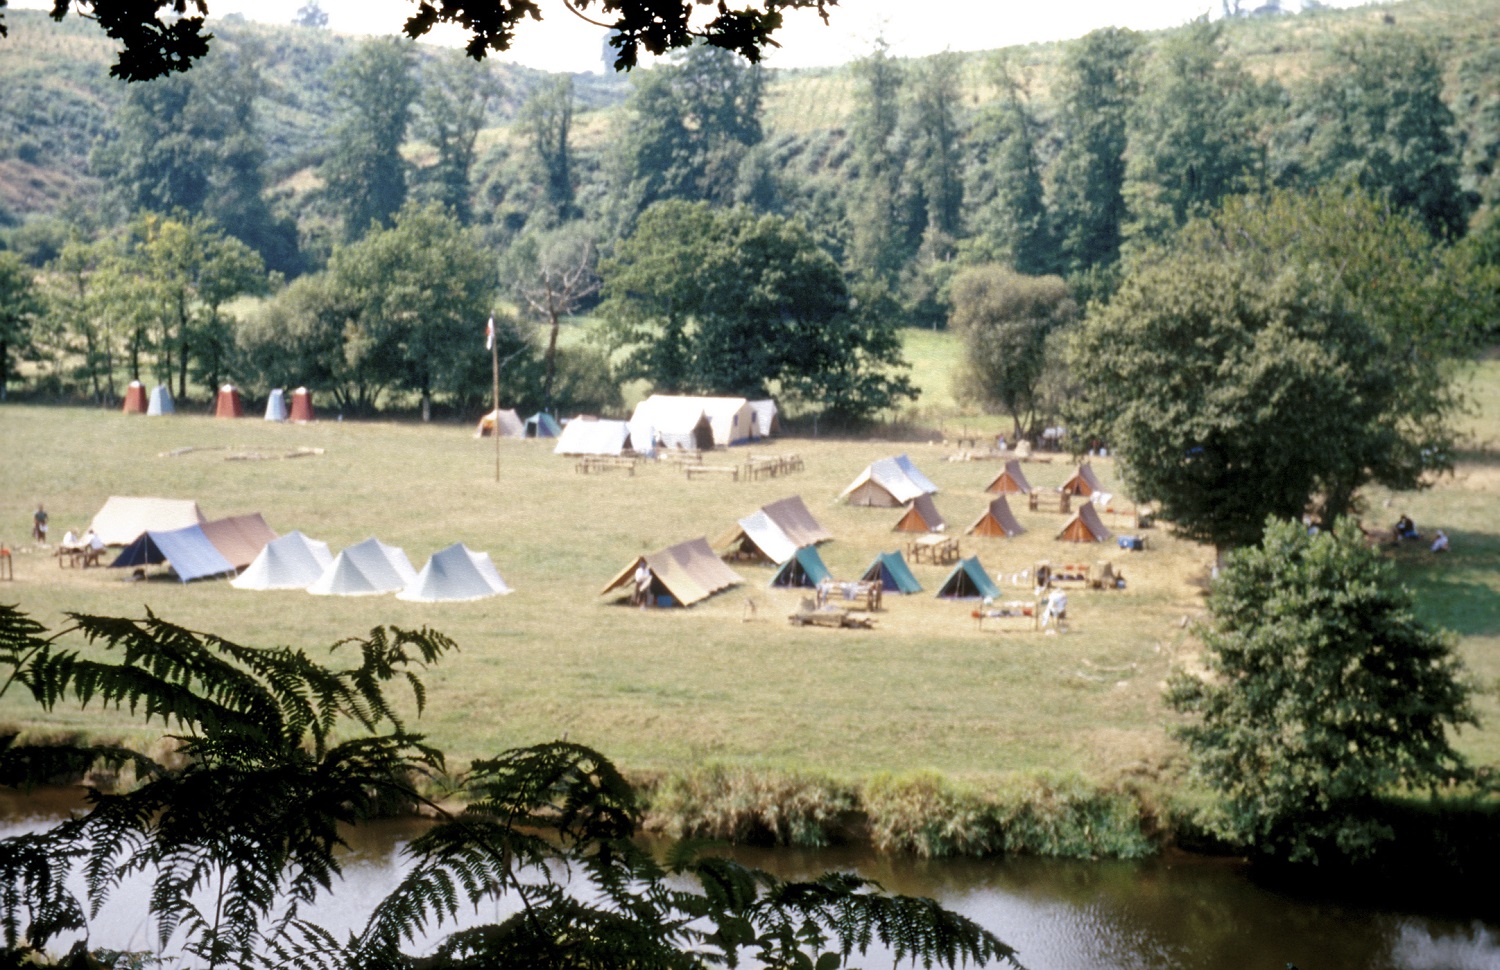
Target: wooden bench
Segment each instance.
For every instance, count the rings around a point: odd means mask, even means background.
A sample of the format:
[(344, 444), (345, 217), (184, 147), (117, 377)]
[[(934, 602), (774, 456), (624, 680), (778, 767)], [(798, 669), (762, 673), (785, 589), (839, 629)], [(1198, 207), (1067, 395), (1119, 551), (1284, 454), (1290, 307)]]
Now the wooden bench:
[(635, 475), (636, 459), (610, 456), (588, 456), (580, 459), (575, 466), (576, 473), (585, 474), (618, 470), (624, 470), (631, 476)]
[(906, 545), (906, 556), (914, 563), (926, 562), (936, 565), (940, 565), (955, 562), (960, 558), (959, 538), (935, 534), (931, 534), (913, 540)]
[(874, 624), (874, 618), (855, 615), (849, 611), (835, 607), (823, 607), (809, 610), (804, 608), (788, 616), (789, 622), (797, 626), (811, 625), (832, 628), (871, 629)]
[(740, 468), (733, 466), (692, 465), (684, 465), (685, 474), (688, 481), (713, 476), (726, 476), (734, 481), (738, 481), (740, 476)]
[(662, 449), (657, 452), (659, 458), (682, 465), (691, 464), (702, 464), (702, 452), (696, 450)]

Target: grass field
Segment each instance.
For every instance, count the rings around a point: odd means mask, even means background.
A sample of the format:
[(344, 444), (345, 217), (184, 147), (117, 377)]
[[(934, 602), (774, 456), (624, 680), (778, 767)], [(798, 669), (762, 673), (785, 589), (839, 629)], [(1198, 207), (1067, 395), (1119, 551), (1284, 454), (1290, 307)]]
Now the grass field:
[[(770, 567), (735, 567), (747, 582), (689, 610), (635, 611), (597, 593), (635, 555), (703, 534), (713, 541), (761, 504), (797, 493), (837, 538), (820, 551), (837, 576), (853, 578), (880, 552), (900, 545), (890, 529), (900, 511), (844, 507), (834, 497), (869, 461), (905, 449), (942, 490), (936, 503), (958, 533), (983, 509), (994, 462), (947, 462), (941, 445), (781, 438), (768, 447), (804, 456), (804, 473), (758, 482), (687, 481), (668, 467), (643, 466), (636, 476), (580, 475), (545, 443), (501, 441), (501, 481), (495, 482), (495, 445), (460, 426), (325, 421), (301, 427), (191, 416), (152, 420), (80, 408), (0, 407), (0, 535), (16, 549), (14, 583), (0, 583), (0, 597), (55, 625), (70, 611), (141, 616), (147, 607), (169, 620), (253, 644), (322, 647), (380, 624), (434, 627), (454, 637), (463, 649), (429, 674), (430, 707), (422, 722), (434, 741), (460, 759), (560, 736), (598, 746), (633, 771), (651, 775), (715, 763), (823, 773), (848, 780), (931, 769), (958, 781), (987, 784), (1014, 772), (1074, 772), (1095, 780), (1170, 772), (1177, 758), (1158, 696), (1170, 664), (1194, 648), (1182, 621), (1199, 614), (1208, 550), (1154, 529), (1144, 554), (1055, 542), (1060, 516), (1017, 510), (1029, 533), (1016, 539), (963, 538), (964, 555), (978, 555), (988, 571), (1017, 572), (1037, 562), (1115, 561), (1130, 582), (1124, 591), (1070, 593), (1070, 629), (1062, 636), (975, 630), (969, 607), (932, 598), (946, 568), (914, 566), (927, 593), (889, 600), (873, 632), (793, 629), (784, 620), (801, 594), (767, 590)], [(211, 517), (259, 510), (277, 531), (301, 530), (338, 548), (373, 535), (404, 548), (415, 564), (454, 540), (490, 553), (515, 594), (474, 604), (411, 604), (389, 597), (348, 599), (237, 591), (223, 581), (127, 583), (111, 570), (66, 570), (24, 541), (35, 502), (47, 502), (55, 538), (82, 526), (111, 494), (194, 498)], [(1424, 615), (1457, 631), (1470, 666), (1490, 690), (1479, 700), (1486, 727), (1462, 734), (1461, 748), (1479, 761), (1500, 762), (1500, 710), (1493, 688), (1500, 679), (1500, 494), (1498, 362), (1478, 371), (1475, 445), (1454, 477), (1419, 495), (1372, 494), (1370, 522), (1384, 525), (1407, 510), (1423, 529), (1446, 528), (1454, 552), (1443, 558), (1408, 549), (1398, 559), (1403, 576), (1418, 591)], [(96, 710), (42, 718), (14, 691), (0, 700), (0, 720), (68, 729), (115, 730), (114, 717)], [(1071, 470), (1063, 458), (1026, 467), (1035, 485), (1056, 486)], [(279, 456), (300, 446), (323, 451), (297, 460), (225, 460), (233, 453)], [(1095, 463), (1107, 487), (1116, 477), (1108, 460)]]

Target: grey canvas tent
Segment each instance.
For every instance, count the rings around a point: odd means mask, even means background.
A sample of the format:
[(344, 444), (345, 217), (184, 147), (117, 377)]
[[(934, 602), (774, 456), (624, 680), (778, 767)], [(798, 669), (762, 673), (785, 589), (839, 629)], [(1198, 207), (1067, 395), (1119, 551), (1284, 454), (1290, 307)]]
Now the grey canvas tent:
[(922, 494), (913, 499), (901, 519), (899, 519), (892, 531), (918, 533), (940, 532), (946, 528), (946, 521), (938, 511), (930, 495)]
[(106, 545), (127, 545), (146, 531), (170, 531), (202, 523), (206, 520), (195, 501), (142, 497), (111, 496), (93, 518), (90, 527)]
[(602, 589), (600, 596), (621, 588), (632, 589), (637, 568), (644, 563), (652, 575), (650, 591), (658, 603), (664, 598), (671, 605), (690, 606), (725, 588), (742, 583), (743, 579), (727, 567), (713, 552), (705, 538), (700, 537), (633, 560)]
[(998, 495), (968, 529), (965, 534), (994, 537), (1014, 537), (1022, 534), (1025, 530), (1016, 519), (1004, 495)]
[(1079, 542), (1103, 542), (1113, 537), (1112, 531), (1105, 527), (1099, 517), (1093, 503), (1084, 503), (1060, 531), (1057, 538), (1064, 541)]
[(792, 496), (763, 506), (763, 510), (797, 546), (815, 545), (833, 539), (833, 535), (815, 519), (800, 496)]
[(145, 532), (125, 548), (109, 567), (114, 568), (127, 568), (168, 563), (181, 582), (213, 576), (233, 574), (236, 568), (217, 550), (200, 525), (193, 525), (181, 529)]
[(1000, 590), (986, 573), (977, 557), (969, 557), (960, 561), (944, 580), (936, 596), (940, 598), (955, 599), (967, 599), (996, 598), (1000, 596)]
[(544, 412), (537, 412), (525, 420), (525, 437), (532, 438), (557, 438), (562, 431), (555, 419), (550, 415)]
[(473, 552), (460, 542), (434, 553), (413, 582), (397, 594), (397, 599), (420, 602), (448, 602), (477, 600), (512, 592), (511, 588), (503, 581), (487, 553)]
[(904, 453), (895, 458), (896, 463), (908, 477), (912, 481), (928, 494), (935, 494), (939, 492), (938, 486), (920, 472), (913, 461)]
[(383, 544), (374, 538), (342, 550), (320, 577), (306, 591), (315, 595), (361, 596), (386, 594), (404, 589), (416, 579), (416, 572), (401, 549)]
[(897, 458), (885, 458), (872, 463), (838, 496), (853, 506), (896, 507), (907, 504), (919, 496), (936, 492), (936, 487), (930, 488), (913, 479)]
[(815, 587), (825, 579), (831, 579), (831, 573), (823, 562), (816, 548), (811, 545), (797, 550), (794, 556), (781, 566), (770, 582), (769, 586), (790, 588), (797, 587)]
[(920, 592), (921, 588), (900, 551), (879, 554), (860, 578), (868, 582), (880, 582), (884, 591), (897, 592), (903, 594), (910, 594)]
[(1032, 493), (1032, 488), (1021, 467), (1019, 461), (1013, 459), (1007, 461), (1003, 469), (986, 488), (986, 492), (1005, 494), (1028, 494)]
[(299, 531), (295, 531), (268, 542), (254, 560), (230, 585), (236, 588), (250, 590), (304, 589), (316, 581), (334, 560), (327, 544), (307, 537)]
[(474, 432), (476, 438), (488, 436), (498, 433), (503, 437), (520, 438), (526, 437), (526, 425), (514, 409), (496, 409), (481, 417)]
[(1102, 485), (1095, 475), (1091, 465), (1086, 463), (1080, 465), (1072, 476), (1062, 485), (1060, 490), (1066, 494), (1084, 497), (1090, 496), (1097, 492), (1103, 491)]

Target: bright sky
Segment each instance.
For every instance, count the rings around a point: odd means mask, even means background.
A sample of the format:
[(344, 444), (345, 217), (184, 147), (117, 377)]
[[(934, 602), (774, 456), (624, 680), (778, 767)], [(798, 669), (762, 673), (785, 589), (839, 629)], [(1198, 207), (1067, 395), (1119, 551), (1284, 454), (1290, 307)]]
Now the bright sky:
[[(1219, 14), (1219, 0), (939, 0), (844, 0), (830, 11), (830, 25), (824, 26), (814, 13), (799, 11), (787, 14), (787, 24), (778, 38), (782, 46), (767, 57), (769, 66), (810, 67), (842, 64), (868, 53), (877, 37), (883, 35), (896, 56), (921, 56), (949, 49), (963, 52), (1077, 37), (1097, 28), (1117, 26), (1148, 30), (1177, 26), (1205, 13)], [(513, 54), (504, 58), (547, 71), (602, 71), (604, 31), (573, 16), (560, 0), (537, 0), (546, 18), (542, 23), (527, 22), (517, 33)], [(395, 34), (416, 6), (411, 0), (319, 0), (333, 31), (354, 34)], [(254, 21), (289, 24), (304, 0), (208, 0), (213, 17), (237, 12)], [(427, 39), (435, 43), (461, 44), (461, 32), (435, 30)], [(12, 0), (12, 7), (50, 8), (50, 0)], [(1366, 0), (1332, 0), (1329, 6), (1354, 6)], [(1298, 9), (1299, 0), (1282, 0), (1284, 9)], [(1260, 0), (1242, 0), (1242, 6), (1255, 7)]]

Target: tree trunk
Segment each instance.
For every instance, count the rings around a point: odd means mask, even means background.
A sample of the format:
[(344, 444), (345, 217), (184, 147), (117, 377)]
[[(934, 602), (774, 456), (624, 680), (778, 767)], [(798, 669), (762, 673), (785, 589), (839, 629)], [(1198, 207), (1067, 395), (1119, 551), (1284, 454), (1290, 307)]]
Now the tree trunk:
[(0, 402), (6, 401), (7, 396), (8, 352), (8, 342), (0, 338)]
[(554, 382), (556, 350), (560, 326), (560, 320), (551, 300), (551, 291), (549, 287), (549, 313), (551, 320), (551, 324), (548, 348), (546, 353), (544, 387), (543, 391), (544, 409), (550, 413), (553, 405), (553, 386)]
[(186, 401), (186, 377), (188, 361), (189, 345), (185, 336), (181, 345), (178, 366), (179, 373), (177, 397), (179, 401)]

